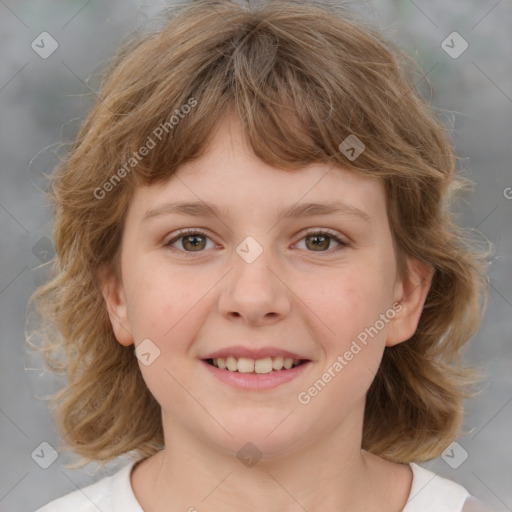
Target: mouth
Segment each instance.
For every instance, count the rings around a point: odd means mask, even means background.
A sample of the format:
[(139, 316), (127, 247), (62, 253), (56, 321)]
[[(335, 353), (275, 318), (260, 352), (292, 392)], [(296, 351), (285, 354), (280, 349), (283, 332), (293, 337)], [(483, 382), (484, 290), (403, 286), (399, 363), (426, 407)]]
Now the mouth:
[(255, 359), (244, 357), (237, 358), (233, 356), (212, 358), (203, 359), (206, 363), (219, 369), (234, 373), (257, 374), (265, 374), (286, 371), (310, 361), (306, 359), (301, 359), (285, 358), (281, 356), (260, 358), (261, 359)]
[(244, 392), (258, 392), (270, 390), (299, 378), (314, 363), (308, 359), (296, 359), (280, 356), (255, 359), (240, 357), (229, 356), (224, 358), (212, 358), (200, 359), (205, 369), (209, 371), (210, 375), (231, 387)]

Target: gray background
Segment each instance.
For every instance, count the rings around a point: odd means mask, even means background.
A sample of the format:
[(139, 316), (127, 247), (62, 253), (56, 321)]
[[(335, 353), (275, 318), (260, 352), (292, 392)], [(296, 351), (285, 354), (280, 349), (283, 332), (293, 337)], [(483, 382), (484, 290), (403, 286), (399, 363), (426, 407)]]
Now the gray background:
[[(96, 83), (85, 80), (99, 71), (121, 40), (136, 27), (142, 28), (165, 3), (156, 1), (139, 3), (125, 0), (29, 1), (0, 0), (1, 52), (0, 80), (1, 126), (0, 216), (1, 236), (0, 299), (1, 350), (0, 367), (0, 512), (32, 511), (53, 499), (79, 488), (117, 470), (126, 460), (120, 459), (98, 474), (94, 463), (81, 470), (63, 469), (62, 464), (71, 460), (63, 453), (47, 470), (40, 467), (30, 455), (41, 453), (40, 442), (58, 445), (58, 435), (48, 413), (47, 403), (39, 398), (56, 390), (60, 382), (45, 370), (43, 361), (26, 351), (24, 340), (26, 307), (29, 296), (45, 276), (45, 267), (38, 267), (53, 255), (48, 206), (40, 190), (46, 187), (45, 173), (50, 173), (58, 158), (58, 142), (69, 142), (93, 100)], [(511, 284), (512, 224), (512, 138), (512, 5), (509, 0), (449, 1), (376, 0), (350, 3), (417, 59), (433, 87), (432, 104), (443, 112), (467, 176), (476, 182), (476, 188), (461, 205), (460, 222), (494, 244), (495, 249), (489, 269), (491, 287), (488, 308), (481, 328), (469, 343), (464, 357), (470, 362), (480, 364), (487, 376), (480, 396), (468, 404), (464, 427), (472, 433), (457, 440), (450, 462), (459, 468), (451, 468), (441, 457), (423, 466), (456, 481), (501, 510), (512, 510), (511, 468), (512, 444), (505, 434), (510, 431), (512, 412), (512, 390), (510, 385), (512, 290)], [(52, 55), (44, 60), (30, 46), (43, 30), (49, 32), (59, 45)], [(470, 44), (467, 50), (457, 58), (449, 57), (440, 44), (455, 30)], [(430, 95), (425, 79), (419, 86)], [(467, 451), (468, 458), (460, 464)]]

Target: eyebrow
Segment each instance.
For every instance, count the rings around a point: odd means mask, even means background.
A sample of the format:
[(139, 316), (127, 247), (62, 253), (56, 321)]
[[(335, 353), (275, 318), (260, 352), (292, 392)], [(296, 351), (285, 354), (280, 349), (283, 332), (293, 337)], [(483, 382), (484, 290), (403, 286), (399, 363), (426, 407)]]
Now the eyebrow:
[[(336, 214), (336, 213), (359, 218), (367, 222), (371, 221), (370, 217), (367, 213), (352, 205), (339, 201), (325, 203), (304, 203), (292, 206), (282, 211), (279, 218), (306, 217), (320, 215)], [(159, 205), (154, 208), (147, 211), (144, 216), (141, 222), (145, 222), (159, 216), (176, 214), (178, 215), (200, 217), (213, 216), (220, 217), (224, 214), (228, 215), (228, 210), (207, 202), (173, 202)]]

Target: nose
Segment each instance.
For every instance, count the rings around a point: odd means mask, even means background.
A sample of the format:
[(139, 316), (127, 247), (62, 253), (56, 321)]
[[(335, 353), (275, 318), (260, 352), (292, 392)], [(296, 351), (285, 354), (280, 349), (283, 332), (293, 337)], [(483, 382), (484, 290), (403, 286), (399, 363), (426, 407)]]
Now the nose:
[(219, 298), (219, 310), (222, 315), (231, 319), (242, 319), (245, 323), (253, 325), (260, 325), (278, 322), (288, 315), (291, 309), (291, 297), (292, 293), (286, 282), (285, 274), (272, 256), (270, 249), (265, 249), (255, 258), (245, 256), (243, 250), (233, 252), (232, 263), (232, 269), (223, 281), (223, 288)]

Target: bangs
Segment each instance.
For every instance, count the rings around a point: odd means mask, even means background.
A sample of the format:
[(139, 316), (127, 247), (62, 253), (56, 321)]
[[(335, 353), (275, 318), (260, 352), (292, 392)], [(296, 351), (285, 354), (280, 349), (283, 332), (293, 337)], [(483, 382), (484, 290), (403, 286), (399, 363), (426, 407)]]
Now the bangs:
[[(422, 145), (413, 141), (413, 145), (403, 144), (419, 129), (408, 130), (411, 115), (403, 116), (405, 102), (414, 103), (414, 98), (405, 99), (399, 87), (394, 55), (376, 35), (340, 20), (341, 25), (346, 24), (347, 35), (344, 41), (337, 41), (339, 27), (321, 41), (316, 30), (311, 27), (306, 14), (298, 13), (279, 20), (277, 28), (272, 22), (272, 15), (265, 18), (242, 11), (230, 15), (227, 22), (220, 6), (203, 6), (195, 23), (217, 27), (215, 31), (194, 30), (189, 24), (185, 41), (178, 22), (174, 19), (173, 30), (167, 29), (135, 48), (112, 78), (112, 82), (128, 82), (129, 86), (114, 98), (105, 97), (105, 105), (117, 115), (117, 122), (109, 128), (116, 139), (117, 167), (124, 168), (136, 185), (147, 185), (168, 179), (180, 166), (203, 155), (212, 137), (221, 123), (234, 113), (240, 120), (249, 146), (261, 161), (276, 168), (293, 169), (317, 162), (328, 162), (374, 177), (422, 175), (432, 177), (432, 169), (425, 170), (423, 165), (411, 166), (411, 158), (419, 159)], [(347, 158), (339, 147), (351, 135), (365, 150), (355, 159)], [(299, 40), (294, 34), (296, 24), (303, 22), (305, 28)]]
[[(342, 123), (333, 115), (334, 105), (327, 91), (282, 56), (269, 34), (262, 31), (251, 34), (248, 28), (237, 35), (241, 40), (246, 30), (250, 35), (242, 42), (226, 40), (220, 43), (217, 57), (186, 80), (198, 85), (187, 90), (185, 84), (179, 88), (172, 80), (167, 86), (171, 89), (186, 89), (186, 93), (180, 93), (174, 102), (159, 102), (160, 98), (171, 97), (171, 92), (163, 91), (147, 99), (149, 111), (156, 106), (160, 111), (148, 121), (142, 122), (131, 133), (133, 139), (128, 138), (125, 153), (127, 157), (146, 144), (149, 136), (156, 145), (137, 166), (133, 174), (138, 184), (151, 184), (170, 177), (180, 165), (203, 155), (219, 126), (234, 114), (241, 121), (248, 145), (260, 160), (276, 168), (289, 169), (300, 167), (314, 162), (341, 161), (338, 146), (343, 139), (351, 133), (349, 127), (356, 124), (348, 118)], [(251, 58), (253, 54), (266, 56), (265, 60)]]

